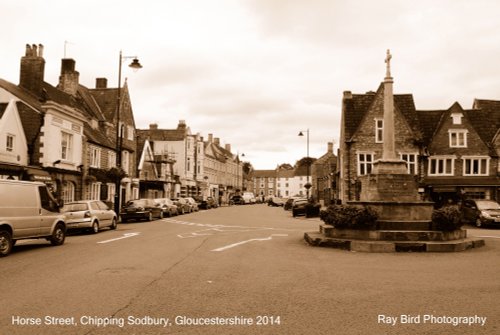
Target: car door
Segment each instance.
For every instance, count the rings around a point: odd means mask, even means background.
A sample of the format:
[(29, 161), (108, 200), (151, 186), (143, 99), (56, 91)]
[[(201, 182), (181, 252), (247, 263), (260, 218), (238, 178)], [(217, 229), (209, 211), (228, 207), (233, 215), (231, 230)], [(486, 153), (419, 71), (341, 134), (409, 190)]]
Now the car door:
[(101, 201), (95, 201), (94, 203), (98, 210), (98, 216), (100, 224), (101, 227), (110, 226), (113, 218), (113, 214), (112, 212), (106, 204)]
[(52, 227), (56, 220), (60, 217), (59, 208), (55, 200), (48, 191), (46, 186), (38, 186), (40, 201), (41, 206), (39, 210), (40, 216), (40, 236), (50, 235)]
[(467, 222), (474, 222), (476, 218), (476, 214), (477, 208), (475, 202), (471, 200), (465, 200), (463, 204), (463, 209), (462, 211), (464, 219)]

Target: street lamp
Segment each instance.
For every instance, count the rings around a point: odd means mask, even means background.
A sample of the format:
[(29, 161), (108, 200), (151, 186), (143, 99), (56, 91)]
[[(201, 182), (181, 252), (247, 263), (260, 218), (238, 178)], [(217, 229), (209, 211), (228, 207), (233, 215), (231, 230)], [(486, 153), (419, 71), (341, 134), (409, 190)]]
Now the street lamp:
[[(309, 156), (309, 130), (308, 128), (305, 132), (307, 133), (307, 176), (306, 183), (304, 186), (306, 189), (306, 194), (308, 200), (309, 198), (309, 190), (311, 187), (312, 186), (309, 181), (310, 173), (310, 168), (311, 162)], [(303, 131), (300, 131), (298, 135), (299, 136), (304, 136)]]
[[(236, 159), (237, 167), (237, 175), (236, 186), (236, 190), (240, 189), (241, 192), (243, 188), (243, 171), (242, 174), (242, 179), (241, 188), (238, 188), (239, 184), (239, 177), (240, 165), (240, 161), (239, 159), (240, 155), (238, 151)], [(245, 154), (243, 153), (242, 152), (241, 157), (245, 157)]]
[[(123, 128), (120, 124), (121, 104), (121, 80), (122, 64), (125, 60), (129, 59), (133, 59), (131, 64), (128, 65), (135, 71), (143, 67), (138, 60), (137, 56), (123, 56), (120, 49), (119, 58), (118, 85), (116, 115), (116, 167), (120, 172), (122, 161), (121, 154), (122, 150), (122, 146)], [(115, 183), (114, 210), (118, 216), (120, 212), (121, 188), (121, 178), (120, 173), (117, 173)]]

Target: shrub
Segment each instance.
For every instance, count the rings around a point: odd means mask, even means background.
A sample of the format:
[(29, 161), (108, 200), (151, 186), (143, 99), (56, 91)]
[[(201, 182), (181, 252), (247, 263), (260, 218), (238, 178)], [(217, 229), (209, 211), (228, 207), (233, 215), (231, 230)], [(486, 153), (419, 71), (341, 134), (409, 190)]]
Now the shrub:
[(435, 229), (445, 231), (451, 231), (455, 230), (460, 229), (463, 224), (462, 217), (460, 211), (457, 206), (446, 206), (439, 209), (434, 210), (432, 214), (432, 221), (434, 225)]
[(320, 212), (320, 219), (326, 223), (340, 229), (374, 229), (375, 227), (378, 216), (375, 210), (369, 207), (360, 207), (352, 205), (330, 205), (327, 209)]

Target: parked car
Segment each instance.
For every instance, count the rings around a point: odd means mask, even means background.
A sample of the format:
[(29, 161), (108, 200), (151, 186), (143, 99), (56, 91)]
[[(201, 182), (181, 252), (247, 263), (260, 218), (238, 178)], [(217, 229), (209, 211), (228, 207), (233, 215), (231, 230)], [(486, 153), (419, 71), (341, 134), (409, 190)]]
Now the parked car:
[(178, 215), (178, 208), (172, 200), (168, 198), (159, 198), (155, 199), (155, 202), (159, 204), (162, 209), (164, 218), (165, 217), (169, 217), (173, 216)]
[(128, 201), (122, 209), (120, 213), (121, 222), (125, 222), (129, 220), (146, 220), (151, 221), (155, 218), (163, 219), (163, 212), (161, 206), (152, 199), (139, 199)]
[(196, 202), (194, 198), (190, 197), (187, 197), (185, 198), (190, 205), (191, 207), (191, 212), (198, 211), (199, 211), (198, 203)]
[(284, 205), (285, 201), (281, 198), (277, 197), (269, 197), (268, 201), (267, 202), (268, 206), (279, 207), (285, 206)]
[(487, 226), (500, 226), (500, 205), (496, 201), (492, 200), (463, 200), (461, 207), (461, 211), (464, 221), (474, 224), (478, 227)]
[(303, 198), (298, 198), (300, 199), (295, 199), (292, 203), (292, 216), (295, 217), (299, 215), (305, 215), (306, 213), (306, 207), (309, 202), (307, 199)]
[(85, 201), (79, 201), (67, 203), (61, 208), (61, 212), (65, 215), (67, 227), (69, 229), (86, 229), (95, 234), (98, 233), (101, 228), (108, 227), (111, 229), (116, 229), (117, 225), (117, 217), (115, 212), (108, 207), (104, 202), (96, 200), (87, 200)]
[(254, 194), (251, 192), (244, 192), (242, 196), (243, 201), (244, 199), (244, 204), (255, 204), (257, 201)]
[(231, 205), (241, 205), (245, 203), (243, 197), (239, 195), (234, 195), (230, 198), (229, 203)]
[(66, 228), (65, 217), (60, 211), (61, 206), (54, 198), (45, 184), (38, 182), (17, 181), (2, 179), (0, 182), (0, 257), (8, 256), (17, 240), (39, 238), (45, 238), (53, 245), (63, 245), (66, 235)]
[(208, 197), (205, 199), (201, 199), (198, 203), (198, 205), (199, 209), (206, 209), (217, 208), (218, 206), (218, 205), (213, 197)]
[(302, 197), (291, 197), (287, 199), (283, 207), (284, 207), (284, 210), (292, 210), (294, 204), (294, 200), (295, 201), (299, 199), (303, 199), (307, 200), (306, 198)]
[(183, 214), (192, 212), (191, 211), (191, 206), (185, 198), (173, 198), (172, 200), (174, 203), (178, 208), (178, 214)]

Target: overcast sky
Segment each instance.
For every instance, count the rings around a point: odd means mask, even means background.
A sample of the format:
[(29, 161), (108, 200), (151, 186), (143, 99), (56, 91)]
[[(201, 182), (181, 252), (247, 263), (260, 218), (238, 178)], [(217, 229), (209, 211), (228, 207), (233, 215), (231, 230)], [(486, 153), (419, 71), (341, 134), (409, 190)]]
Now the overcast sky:
[(146, 128), (154, 122), (161, 128), (175, 128), (180, 120), (185, 120), (192, 131), (206, 137), (210, 133), (231, 145), (234, 153), (243, 153), (256, 169), (272, 169), (282, 163), (294, 163), (306, 154), (306, 137), (297, 137), (300, 130), (310, 129), (310, 156), (318, 157), (326, 152), (328, 142), (333, 140), (338, 148), (342, 92), (363, 93), (377, 89), (385, 74), (386, 49), (392, 49), (391, 66), (395, 93), (413, 93), (417, 109), (447, 109), (456, 100), (465, 108), (471, 108), (474, 98), (500, 100), (500, 1), (424, 0), (417, 1), (393, 0), (160, 0), (84, 0), (0, 0), (1, 20), (0, 77), (18, 85), (20, 59), (24, 54), (26, 44), (44, 44), (45, 81), (57, 86), (62, 57), (73, 58), (80, 73), (80, 83), (90, 88), (95, 87), (95, 77), (107, 77), (109, 87), (117, 87), (119, 50), (128, 57), (137, 55), (144, 68), (134, 73), (124, 63), (123, 78), (127, 76), (137, 128)]

